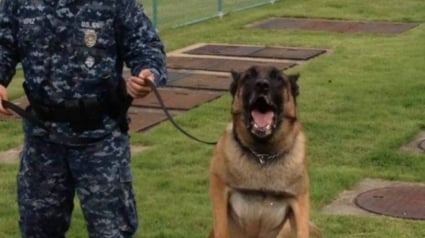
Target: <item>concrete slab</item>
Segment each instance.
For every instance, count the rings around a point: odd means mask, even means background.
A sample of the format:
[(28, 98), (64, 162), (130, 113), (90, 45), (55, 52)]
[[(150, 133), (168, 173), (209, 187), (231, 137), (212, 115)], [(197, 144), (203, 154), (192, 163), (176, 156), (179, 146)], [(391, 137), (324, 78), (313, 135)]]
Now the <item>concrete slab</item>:
[(389, 187), (394, 186), (425, 186), (425, 184), (421, 183), (415, 183), (396, 181), (390, 181), (375, 179), (371, 179), (367, 178), (369, 179), (365, 179), (356, 185), (353, 189), (348, 191), (344, 191), (340, 194), (338, 196), (335, 201), (330, 204), (326, 206), (322, 209), (322, 213), (326, 214), (343, 215), (371, 216), (374, 217), (382, 217), (384, 216), (372, 213), (360, 208), (356, 205), (354, 201), (356, 197), (360, 194), (368, 191), (374, 189)]
[(350, 34), (356, 33), (379, 34), (391, 35), (403, 33), (418, 26), (418, 23), (383, 22), (371, 22), (355, 21), (337, 20), (293, 18), (275, 18), (250, 25), (250, 27), (265, 29), (282, 30), (295, 30), (316, 31), (320, 31)]
[(412, 153), (425, 154), (425, 141), (425, 131), (420, 131), (413, 139), (413, 140), (406, 144), (401, 146), (399, 150), (401, 152), (407, 152)]

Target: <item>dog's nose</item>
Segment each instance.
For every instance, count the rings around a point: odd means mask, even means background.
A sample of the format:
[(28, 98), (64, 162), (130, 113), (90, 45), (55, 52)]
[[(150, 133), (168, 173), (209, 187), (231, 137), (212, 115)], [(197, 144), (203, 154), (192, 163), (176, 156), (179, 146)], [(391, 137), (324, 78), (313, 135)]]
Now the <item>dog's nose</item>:
[(269, 81), (268, 81), (264, 79), (259, 79), (258, 81), (257, 79), (255, 86), (256, 86), (256, 90), (259, 92), (263, 93), (267, 93), (269, 90), (270, 86)]

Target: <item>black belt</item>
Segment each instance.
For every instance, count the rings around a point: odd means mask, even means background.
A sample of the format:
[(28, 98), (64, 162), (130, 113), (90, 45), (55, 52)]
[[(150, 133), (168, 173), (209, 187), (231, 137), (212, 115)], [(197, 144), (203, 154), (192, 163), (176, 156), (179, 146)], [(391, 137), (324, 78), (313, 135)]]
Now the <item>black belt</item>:
[(100, 141), (106, 138), (109, 134), (99, 138), (81, 138), (69, 137), (56, 133), (52, 133), (50, 129), (46, 126), (46, 124), (37, 117), (18, 106), (10, 102), (5, 100), (1, 100), (2, 104), (4, 108), (9, 108), (23, 118), (27, 119), (27, 120), (45, 130), (53, 137), (58, 140), (64, 141), (66, 143), (73, 145), (77, 145), (92, 144)]
[(70, 123), (70, 127), (79, 132), (98, 129), (102, 126), (102, 121), (104, 116), (108, 114), (108, 108), (106, 104), (101, 102), (98, 98), (84, 98), (82, 99), (68, 100), (62, 103), (54, 105), (46, 105), (33, 100), (30, 103), (30, 107), (34, 110), (36, 114), (42, 121), (61, 122), (66, 122)]

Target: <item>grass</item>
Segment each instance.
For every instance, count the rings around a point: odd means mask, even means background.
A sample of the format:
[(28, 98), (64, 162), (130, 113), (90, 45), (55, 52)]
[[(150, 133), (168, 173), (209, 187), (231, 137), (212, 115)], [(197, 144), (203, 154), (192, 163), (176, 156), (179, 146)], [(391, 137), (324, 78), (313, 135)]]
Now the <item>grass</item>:
[[(230, 14), (223, 20), (214, 20), (184, 28), (160, 31), (168, 51), (201, 42), (210, 42), (329, 48), (332, 52), (290, 71), (301, 72), (299, 105), (301, 117), (309, 140), (308, 149), (311, 183), (312, 219), (322, 230), (325, 238), (382, 238), (387, 237), (410, 238), (425, 237), (425, 226), (423, 222), (388, 218), (370, 218), (353, 216), (325, 215), (320, 212), (321, 208), (337, 197), (342, 191), (348, 190), (365, 177), (418, 182), (425, 182), (425, 160), (423, 155), (400, 153), (397, 148), (411, 139), (421, 130), (425, 130), (425, 80), (425, 41), (425, 2), (421, 0), (406, 0), (402, 2), (394, 0), (361, 1), (355, 0), (284, 0), (273, 5)], [(134, 188), (137, 196), (140, 226), (136, 237), (168, 238), (181, 237), (189, 238), (206, 237), (211, 227), (211, 214), (209, 201), (207, 171), (213, 148), (190, 141), (178, 132), (167, 122), (144, 134), (132, 134), (132, 144), (149, 145), (148, 149), (133, 156)], [(338, 19), (413, 22), (422, 23), (418, 27), (400, 35), (390, 36), (364, 34), (348, 35), (321, 32), (273, 31), (245, 28), (246, 24), (277, 16), (315, 17)], [(207, 140), (217, 140), (229, 119), (230, 96), (226, 96), (177, 117), (177, 121), (185, 128)], [(0, 237), (18, 237), (15, 178), (18, 165), (0, 165)], [(4, 150), (18, 146), (22, 139), (19, 123), (0, 122), (0, 149)], [(81, 211), (77, 206), (74, 213), (73, 222), (68, 237), (87, 237)]]

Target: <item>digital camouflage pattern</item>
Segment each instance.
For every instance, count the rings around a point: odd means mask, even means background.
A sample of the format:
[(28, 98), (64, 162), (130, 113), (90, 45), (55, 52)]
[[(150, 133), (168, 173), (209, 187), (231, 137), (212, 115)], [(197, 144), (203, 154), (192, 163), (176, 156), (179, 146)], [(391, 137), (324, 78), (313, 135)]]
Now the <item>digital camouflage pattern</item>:
[[(108, 96), (103, 77), (110, 76), (113, 80), (113, 85), (119, 85), (124, 63), (130, 68), (133, 75), (137, 75), (142, 69), (152, 69), (157, 85), (165, 84), (167, 77), (165, 65), (165, 50), (151, 22), (144, 13), (142, 6), (134, 0), (107, 0), (97, 1), (75, 0), (2, 0), (0, 4), (0, 84), (8, 86), (14, 75), (16, 65), (20, 62), (23, 68), (28, 96), (47, 105), (54, 105), (69, 100), (98, 97), (102, 100)], [(137, 216), (131, 182), (129, 140), (127, 132), (117, 129), (117, 122), (108, 115), (104, 115), (101, 128), (95, 130), (79, 132), (74, 131), (68, 123), (47, 122), (50, 133), (28, 121), (24, 120), (25, 141), (18, 178), (18, 199), (20, 214), (20, 229), (23, 237), (63, 237), (68, 228), (73, 207), (73, 199), (75, 191), (81, 202), (90, 237), (114, 238), (131, 237), (137, 226)], [(96, 143), (74, 146), (53, 136), (58, 134), (74, 138), (106, 138)]]
[(86, 222), (88, 231), (91, 238), (117, 238), (132, 237), (137, 227), (137, 217), (136, 206), (131, 184), (129, 137), (118, 130), (104, 141), (91, 145), (71, 147), (45, 141), (39, 138), (27, 138), (22, 155), (21, 167), (18, 176), (18, 199), (20, 214), (20, 224), (22, 236), (28, 238), (62, 238), (69, 227), (73, 206), (74, 190), (78, 195)]
[[(153, 70), (157, 85), (165, 84), (166, 80), (165, 55), (163, 46), (152, 23), (144, 13), (143, 7), (134, 0), (113, 0), (95, 1), (73, 0), (2, 0), (0, 14), (0, 84), (7, 86), (12, 79), (17, 63), (21, 61), (28, 90), (29, 97), (46, 105), (55, 105), (67, 100), (73, 99), (98, 97), (102, 99), (107, 97), (106, 83), (102, 79), (109, 74), (114, 80), (115, 86), (121, 78), (124, 61), (135, 76), (143, 69), (149, 68)], [(100, 137), (111, 132), (115, 127), (115, 121), (105, 115), (103, 122), (104, 126), (98, 130), (82, 133), (75, 133), (64, 123), (50, 123), (51, 129), (65, 135), (87, 137)], [(31, 125), (25, 126), (25, 131), (30, 134), (43, 135), (43, 131)]]

